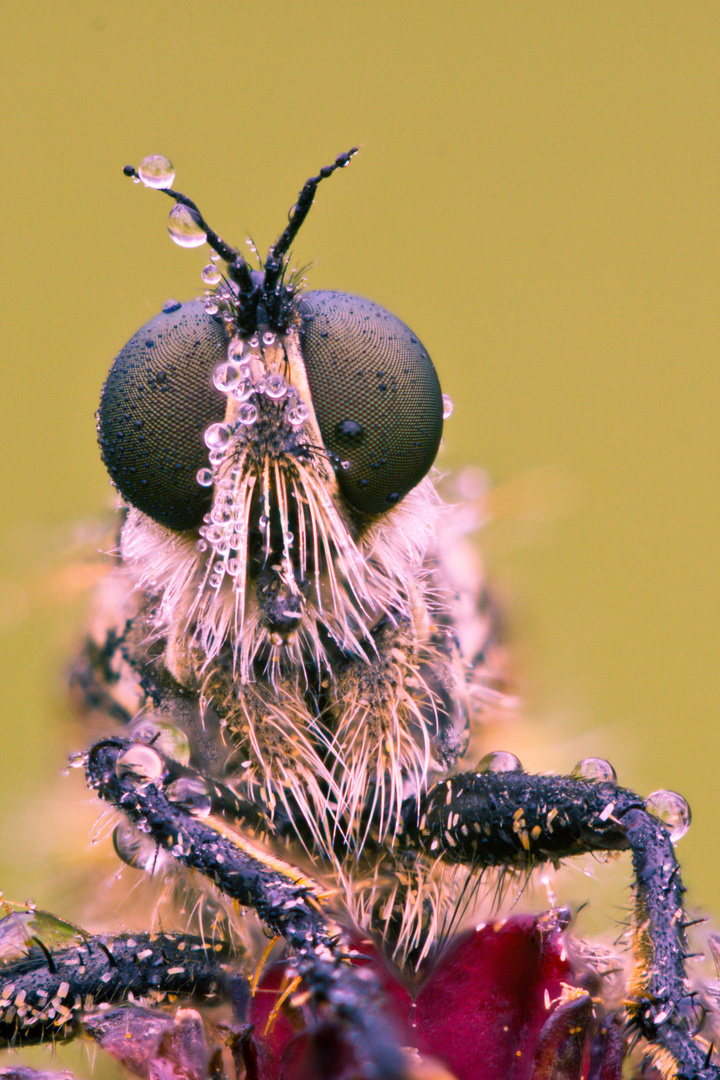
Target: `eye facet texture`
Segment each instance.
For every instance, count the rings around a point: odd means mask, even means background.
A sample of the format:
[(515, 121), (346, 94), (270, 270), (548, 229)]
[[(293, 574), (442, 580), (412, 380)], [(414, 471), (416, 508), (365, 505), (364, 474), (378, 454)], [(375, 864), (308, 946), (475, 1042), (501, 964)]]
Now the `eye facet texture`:
[(227, 400), (211, 384), (212, 369), (225, 357), (226, 339), (222, 326), (206, 313), (201, 300), (179, 305), (166, 305), (165, 310), (140, 329), (117, 355), (103, 388), (98, 415), (98, 434), (103, 460), (113, 481), (126, 501), (158, 522), (178, 531), (198, 526), (210, 505), (212, 491), (200, 486), (195, 474), (208, 463), (208, 451), (202, 435), (209, 424), (223, 420)]
[(305, 294), (300, 302), (302, 352), (315, 411), (326, 449), (341, 463), (337, 473), (340, 490), (351, 505), (364, 514), (385, 512), (411, 490), (428, 472), (436, 456), (442, 432), (443, 401), (437, 376), (429, 355), (410, 329), (390, 312), (366, 299), (335, 291), (313, 291)]

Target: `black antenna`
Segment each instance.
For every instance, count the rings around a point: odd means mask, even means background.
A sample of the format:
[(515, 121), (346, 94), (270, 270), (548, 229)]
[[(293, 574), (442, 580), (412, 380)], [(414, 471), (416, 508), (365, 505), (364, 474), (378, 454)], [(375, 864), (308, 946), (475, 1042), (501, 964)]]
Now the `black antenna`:
[[(187, 208), (193, 220), (206, 235), (209, 246), (226, 262), (228, 275), (235, 283), (239, 285), (242, 293), (250, 292), (253, 287), (251, 269), (238, 250), (225, 242), (208, 225), (196, 204), (186, 196), (168, 187), (154, 189), (160, 191), (172, 198), (175, 202)], [(123, 168), (124, 175), (142, 180), (135, 168), (129, 165)]]
[[(354, 146), (351, 150), (338, 156), (333, 164), (322, 168), (318, 175), (307, 180), (290, 212), (288, 225), (270, 250), (261, 272), (253, 271), (237, 249), (227, 244), (208, 225), (196, 204), (184, 195), (168, 187), (156, 188), (187, 209), (193, 221), (205, 234), (209, 245), (227, 265), (227, 275), (238, 287), (236, 310), (237, 327), (243, 333), (252, 333), (257, 328), (258, 305), (262, 302), (269, 325), (280, 332), (286, 330), (293, 308), (293, 297), (296, 291), (292, 284), (282, 287), (289, 248), (305, 220), (313, 202), (318, 185), (337, 170), (346, 167), (359, 148)], [(125, 166), (123, 170), (125, 175), (142, 181), (142, 177), (133, 166)]]
[(291, 244), (305, 220), (313, 202), (316, 191), (322, 180), (330, 176), (338, 169), (346, 167), (359, 148), (354, 146), (349, 152), (339, 155), (334, 164), (322, 168), (317, 176), (311, 178), (306, 181), (290, 214), (288, 226), (270, 249), (265, 264), (265, 282), (263, 292), (266, 303), (275, 291), (282, 275), (285, 259)]

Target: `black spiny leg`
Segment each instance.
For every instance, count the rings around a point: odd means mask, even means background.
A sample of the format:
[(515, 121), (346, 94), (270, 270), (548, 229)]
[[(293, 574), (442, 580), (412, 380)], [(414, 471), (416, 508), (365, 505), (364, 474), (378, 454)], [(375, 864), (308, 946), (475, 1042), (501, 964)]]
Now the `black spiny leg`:
[(631, 850), (635, 880), (634, 929), (635, 970), (628, 1010), (630, 1028), (672, 1057), (677, 1075), (685, 1080), (719, 1080), (720, 1068), (709, 1063), (708, 1048), (692, 1038), (696, 1018), (685, 970), (687, 947), (680, 869), (667, 827), (645, 809), (645, 801), (633, 792), (609, 782), (536, 775), (514, 772), (461, 773), (436, 785), (417, 802), (412, 802), (405, 813), (404, 838), (410, 849), (474, 867), (509, 866), (531, 869), (541, 863), (592, 851)]
[[(254, 909), (272, 934), (285, 938), (297, 973), (303, 979), (316, 1011), (343, 1022), (370, 1080), (397, 1080), (406, 1075), (405, 1058), (381, 1010), (379, 986), (369, 969), (352, 967), (346, 935), (322, 910), (328, 898), (321, 887), (287, 863), (267, 851), (203, 807), (203, 816), (194, 816), (182, 801), (170, 801), (173, 764), (149, 747), (143, 747), (140, 762), (127, 740), (109, 739), (92, 746), (85, 759), (88, 783), (183, 865), (208, 877), (225, 896)], [(234, 814), (240, 813), (237, 799)]]
[(35, 938), (25, 957), (0, 968), (0, 1046), (25, 1045), (70, 1038), (77, 1034), (84, 1013), (99, 1005), (136, 999), (157, 1004), (167, 999), (186, 998), (211, 1004), (232, 993), (231, 980), (243, 980), (227, 966), (233, 954), (228, 945), (207, 943), (197, 938), (178, 935), (121, 934), (116, 936), (88, 937), (80, 942), (51, 951)]

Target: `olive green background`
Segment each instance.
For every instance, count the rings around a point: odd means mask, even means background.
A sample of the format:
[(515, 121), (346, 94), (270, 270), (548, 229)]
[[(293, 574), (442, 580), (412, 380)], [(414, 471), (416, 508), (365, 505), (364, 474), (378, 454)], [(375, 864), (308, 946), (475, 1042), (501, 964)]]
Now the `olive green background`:
[[(120, 169), (150, 153), (166, 153), (177, 167), (177, 186), (197, 200), (213, 227), (238, 244), (251, 232), (263, 252), (279, 232), (305, 178), (357, 142), (363, 148), (350, 167), (326, 183), (294, 248), (298, 262), (314, 261), (310, 285), (370, 295), (410, 324), (427, 346), (456, 408), (447, 428), (440, 467), (483, 466), (497, 486), (485, 554), (509, 610), (528, 704), (528, 723), (507, 728), (487, 749), (514, 749), (529, 770), (568, 770), (586, 753), (611, 758), (622, 781), (642, 791), (674, 787), (690, 799), (695, 823), (680, 847), (693, 902), (720, 912), (717, 779), (720, 754), (718, 722), (718, 249), (720, 145), (720, 40), (717, 3), (548, 0), (449, 2), (190, 3), (142, 0), (17, 4), (4, 0), (2, 118), (2, 518), (0, 533), (0, 670), (3, 732), (0, 765), (0, 884), (11, 898), (51, 905), (58, 867), (45, 842), (75, 850), (76, 840), (55, 793), (50, 809), (36, 802), (81, 739), (63, 706), (61, 670), (83, 618), (74, 562), (100, 542), (90, 529), (111, 499), (95, 442), (93, 417), (102, 381), (118, 348), (168, 297), (196, 294), (206, 253), (175, 248), (164, 230), (168, 201), (123, 179)], [(66, 781), (68, 806), (83, 795), (76, 777)]]

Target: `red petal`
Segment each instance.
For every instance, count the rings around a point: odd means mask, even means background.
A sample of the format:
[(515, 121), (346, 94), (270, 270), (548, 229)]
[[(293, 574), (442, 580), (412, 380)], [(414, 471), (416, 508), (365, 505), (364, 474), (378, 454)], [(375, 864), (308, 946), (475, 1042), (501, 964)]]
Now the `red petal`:
[[(552, 1002), (560, 996), (563, 983), (572, 983), (573, 977), (563, 949), (562, 932), (568, 921), (563, 913), (552, 912), (541, 917), (522, 916), (482, 927), (459, 938), (443, 955), (427, 977), (413, 1004), (408, 992), (372, 947), (363, 945), (359, 964), (372, 963), (386, 995), (388, 1013), (405, 1031), (405, 1043), (442, 1062), (459, 1080), (530, 1080), (539, 1034), (555, 1007)], [(330, 1021), (298, 1032), (281, 1011), (266, 1036), (263, 1031), (278, 995), (283, 969), (281, 965), (266, 972), (251, 1006), (249, 1019), (255, 1026), (259, 1080), (339, 1080), (356, 1072), (354, 1050), (342, 1027)]]
[(528, 1080), (532, 1072), (533, 1060), (539, 1033), (549, 1014), (548, 1004), (560, 995), (562, 983), (572, 982), (572, 975), (564, 953), (561, 934), (566, 921), (555, 918), (526, 916), (486, 926), (462, 938), (446, 952), (418, 995), (412, 1014), (410, 1041), (422, 1052), (437, 1057), (456, 1074), (458, 1080)]

